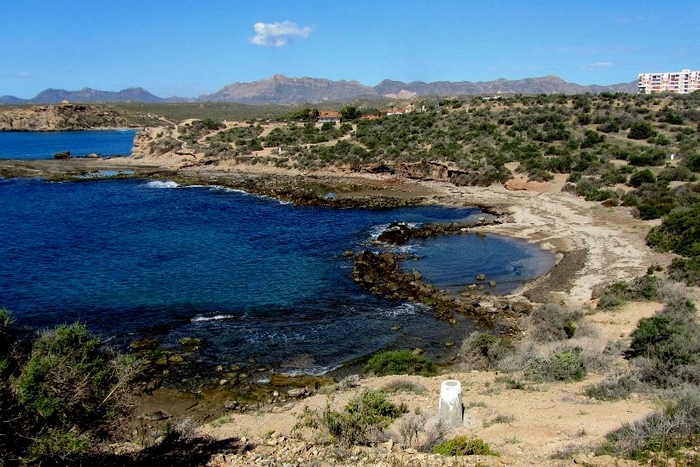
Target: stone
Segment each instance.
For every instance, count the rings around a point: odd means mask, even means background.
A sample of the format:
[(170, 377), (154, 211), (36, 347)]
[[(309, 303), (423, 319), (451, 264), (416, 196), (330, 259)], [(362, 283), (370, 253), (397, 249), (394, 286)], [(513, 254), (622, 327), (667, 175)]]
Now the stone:
[(184, 360), (182, 356), (178, 354), (174, 354), (176, 355), (171, 355), (168, 359), (169, 362), (175, 364), (182, 363)]
[(305, 388), (294, 388), (289, 390), (288, 389), (287, 394), (291, 397), (296, 397), (294, 398), (300, 397), (306, 394), (306, 392), (307, 392)]
[(486, 279), (486, 275), (484, 274), (480, 274), (476, 275), (476, 280), (480, 281), (484, 281)]

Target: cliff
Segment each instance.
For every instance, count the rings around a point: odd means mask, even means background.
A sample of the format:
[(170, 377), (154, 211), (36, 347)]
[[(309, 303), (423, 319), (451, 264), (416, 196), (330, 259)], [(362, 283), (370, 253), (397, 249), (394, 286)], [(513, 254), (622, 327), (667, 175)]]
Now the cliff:
[(0, 108), (0, 131), (60, 131), (83, 130), (101, 128), (119, 128), (130, 127), (134, 125), (116, 110), (100, 106), (76, 104), (62, 104), (58, 105), (46, 105), (40, 106)]

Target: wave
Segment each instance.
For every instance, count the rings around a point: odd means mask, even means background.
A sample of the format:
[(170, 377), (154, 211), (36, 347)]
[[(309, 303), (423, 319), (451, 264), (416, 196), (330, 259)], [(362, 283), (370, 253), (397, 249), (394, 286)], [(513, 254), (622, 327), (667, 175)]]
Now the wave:
[(146, 186), (150, 188), (163, 189), (179, 188), (177, 187), (181, 186), (177, 183), (173, 181), (151, 181), (146, 184)]
[(224, 320), (228, 320), (236, 318), (235, 316), (231, 315), (227, 315), (223, 314), (225, 315), (205, 316), (198, 316), (191, 319), (192, 324), (193, 323), (198, 322), (217, 321)]
[(331, 366), (312, 366), (307, 368), (303, 368), (290, 370), (280, 370), (276, 371), (277, 374), (283, 376), (288, 377), (311, 376), (322, 376), (343, 366), (341, 364)]
[(424, 305), (415, 303), (406, 302), (397, 306), (381, 310), (381, 314), (385, 316), (393, 317), (413, 315), (417, 314), (421, 312), (430, 311), (430, 308)]

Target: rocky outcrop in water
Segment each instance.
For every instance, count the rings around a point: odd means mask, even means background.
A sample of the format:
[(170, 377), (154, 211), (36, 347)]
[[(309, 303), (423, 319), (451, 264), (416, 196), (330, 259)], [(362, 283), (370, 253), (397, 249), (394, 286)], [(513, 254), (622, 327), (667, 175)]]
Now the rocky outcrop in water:
[[(516, 316), (531, 311), (531, 306), (523, 302), (511, 302), (484, 295), (484, 286), (476, 286), (457, 297), (448, 291), (439, 289), (433, 285), (423, 281), (419, 271), (404, 271), (400, 265), (402, 260), (407, 259), (407, 255), (384, 252), (375, 252), (366, 250), (354, 256), (352, 275), (354, 280), (371, 293), (390, 299), (407, 299), (416, 303), (422, 303), (432, 308), (437, 318), (454, 322), (454, 313), (467, 314), (489, 319), (506, 315)], [(431, 224), (420, 227), (413, 227), (403, 223), (393, 223), (378, 236), (378, 241), (386, 244), (401, 245), (413, 238), (425, 238), (439, 235), (466, 234), (475, 227), (503, 222), (500, 217), (492, 214), (488, 214), (474, 222), (461, 223)]]
[(355, 255), (352, 273), (353, 279), (371, 293), (393, 300), (400, 299), (406, 299), (429, 306), (434, 312), (438, 319), (455, 322), (454, 313), (466, 314), (489, 320), (509, 315), (515, 317), (531, 311), (531, 306), (523, 302), (517, 302), (513, 303), (493, 297), (485, 297), (476, 289), (474, 294), (466, 294), (456, 297), (448, 291), (438, 289), (433, 285), (423, 282), (422, 277), (418, 271), (404, 271), (400, 266), (400, 262), (405, 256), (387, 252), (379, 253), (366, 250)]

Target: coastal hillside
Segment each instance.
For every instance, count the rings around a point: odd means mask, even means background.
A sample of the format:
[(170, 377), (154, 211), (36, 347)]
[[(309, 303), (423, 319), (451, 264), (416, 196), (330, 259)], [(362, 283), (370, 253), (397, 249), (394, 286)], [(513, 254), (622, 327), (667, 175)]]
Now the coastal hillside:
[(68, 131), (113, 128), (134, 128), (163, 123), (158, 117), (141, 113), (136, 113), (100, 105), (66, 104), (39, 106), (14, 106), (0, 107), (0, 131)]

